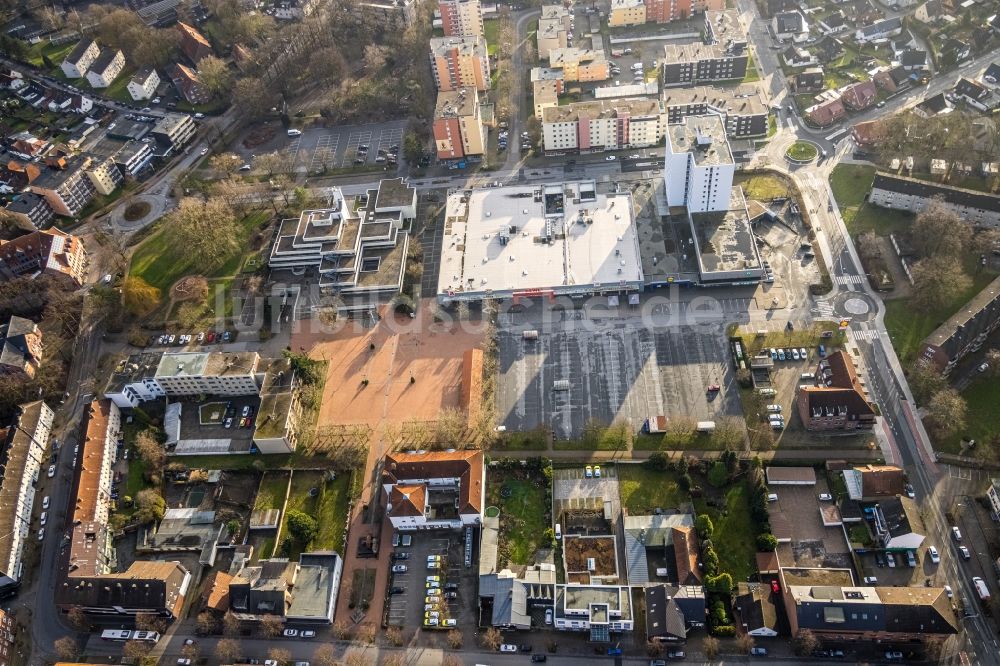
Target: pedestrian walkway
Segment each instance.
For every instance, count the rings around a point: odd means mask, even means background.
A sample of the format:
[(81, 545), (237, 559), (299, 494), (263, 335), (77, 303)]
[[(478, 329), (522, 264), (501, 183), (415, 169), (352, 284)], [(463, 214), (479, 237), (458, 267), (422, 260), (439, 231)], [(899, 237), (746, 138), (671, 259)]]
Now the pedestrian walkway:
[[(646, 461), (655, 451), (640, 450), (618, 451), (571, 450), (554, 450), (551, 444), (546, 450), (512, 450), (494, 449), (493, 453), (497, 456), (524, 459), (541, 456), (545, 456), (557, 461), (590, 462), (604, 463), (611, 462), (629, 463)], [(762, 461), (810, 461), (821, 462), (834, 459), (846, 459), (854, 461), (877, 461), (883, 459), (881, 450), (857, 449), (831, 449), (818, 447), (810, 449), (780, 449), (772, 451), (744, 451), (747, 456), (759, 456)], [(686, 456), (709, 460), (720, 458), (722, 451), (715, 450), (666, 450), (661, 452), (672, 458)]]

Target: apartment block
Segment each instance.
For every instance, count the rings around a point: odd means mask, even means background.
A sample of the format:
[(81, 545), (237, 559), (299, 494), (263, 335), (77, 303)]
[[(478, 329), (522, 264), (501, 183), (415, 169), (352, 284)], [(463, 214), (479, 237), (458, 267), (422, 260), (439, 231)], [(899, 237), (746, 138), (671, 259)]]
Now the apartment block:
[(154, 68), (144, 68), (132, 76), (127, 86), (127, 90), (134, 101), (140, 101), (150, 99), (155, 96), (156, 89), (160, 83), (160, 78)]
[(0, 592), (7, 593), (17, 589), (23, 576), (23, 556), (25, 547), (29, 539), (34, 540), (32, 520), (32, 510), (36, 493), (35, 484), (43, 466), (54, 416), (53, 412), (42, 400), (19, 406), (13, 421), (9, 426), (0, 429), (0, 459), (4, 472), (0, 480), (0, 500), (4, 509), (0, 516)]
[(888, 208), (916, 213), (922, 212), (934, 199), (938, 199), (942, 205), (971, 224), (978, 226), (1000, 227), (1000, 196), (968, 189), (953, 187), (886, 173), (877, 173), (873, 181), (869, 199), (871, 203)]
[(206, 352), (164, 353), (155, 372), (154, 379), (166, 394), (174, 396), (195, 395), (239, 396), (257, 394), (259, 390), (256, 378), (257, 368), (260, 358), (256, 352), (212, 353)]
[(997, 278), (976, 295), (955, 314), (940, 326), (923, 341), (919, 362), (932, 367), (944, 374), (948, 374), (966, 356), (979, 350), (995, 330), (1000, 327), (1000, 278)]
[(175, 151), (188, 144), (195, 137), (197, 126), (192, 117), (186, 114), (171, 113), (165, 116), (154, 124), (151, 133), (162, 145), (171, 146)]
[(549, 55), (550, 68), (562, 70), (564, 82), (585, 82), (602, 81), (610, 78), (610, 66), (602, 50), (575, 48), (570, 47), (550, 50)]
[(438, 95), (433, 124), (433, 133), (438, 160), (452, 160), (481, 155), (485, 152), (486, 142), (486, 132), (483, 122), (478, 94), (474, 88), (461, 88), (454, 91), (440, 91)]
[(439, 0), (439, 6), (444, 34), (446, 36), (476, 35), (484, 36), (484, 28), (480, 0)]
[(77, 156), (46, 160), (47, 166), (29, 186), (30, 191), (44, 197), (56, 215), (67, 217), (76, 217), (93, 198), (96, 191), (92, 182), (86, 174), (86, 168), (90, 166), (91, 158), (84, 156)]
[(477, 35), (465, 35), (454, 37), (432, 38), (430, 42), (430, 59), (432, 72), (437, 89), (441, 91), (451, 91), (464, 87), (473, 88), (480, 92), (490, 89), (490, 62), (485, 38)]
[(443, 452), (391, 453), (386, 458), (381, 481), (387, 500), (387, 514), (395, 528), (403, 530), (432, 529), (455, 529), (480, 523), (485, 505), (485, 470), (483, 452), (474, 450)]
[(153, 155), (149, 144), (141, 141), (130, 140), (120, 147), (112, 156), (115, 165), (125, 178), (136, 178), (149, 164)]
[(662, 103), (654, 100), (634, 100), (598, 100), (545, 108), (542, 113), (542, 137), (546, 154), (582, 153), (653, 146), (658, 145), (662, 140), (667, 123), (666, 115)]
[(125, 60), (123, 52), (117, 49), (102, 48), (99, 56), (92, 64), (86, 76), (88, 83), (94, 88), (107, 88), (118, 77), (125, 65)]
[(66, 77), (70, 79), (76, 79), (84, 77), (93, 62), (97, 59), (102, 51), (95, 40), (89, 38), (85, 38), (76, 44), (74, 48), (66, 57), (63, 61), (60, 66)]
[(719, 88), (702, 86), (687, 88), (672, 88), (664, 89), (662, 99), (667, 115), (667, 122), (671, 124), (681, 123), (685, 117), (718, 114), (724, 118), (726, 133), (729, 140), (765, 136), (768, 130), (769, 109), (756, 86), (749, 85), (732, 88)]
[(47, 230), (36, 230), (8, 241), (0, 240), (0, 279), (8, 280), (22, 277), (44, 275), (65, 279), (68, 288), (74, 289), (82, 285), (86, 278), (86, 270), (87, 258), (82, 238), (68, 234), (54, 227)]
[(608, 27), (621, 27), (645, 24), (647, 19), (646, 8), (644, 0), (611, 0), (608, 18)]
[(862, 381), (858, 376), (852, 360), (845, 352), (839, 351), (822, 360), (816, 370), (819, 385), (800, 388), (797, 400), (797, 408), (805, 428), (811, 431), (852, 430), (864, 430), (873, 428), (876, 414), (874, 404), (869, 401)]
[(106, 196), (112, 194), (123, 181), (123, 175), (117, 167), (112, 157), (93, 159), (86, 171), (87, 176), (91, 181), (96, 191), (100, 194)]
[(547, 5), (542, 7), (542, 11), (539, 21), (536, 36), (538, 57), (543, 60), (547, 59), (551, 50), (567, 47), (571, 33), (572, 14), (561, 5)]
[(413, 24), (417, 18), (418, 0), (373, 0), (369, 1), (362, 1), (357, 8), (364, 14), (372, 17), (376, 20), (397, 28), (404, 28)]
[(553, 79), (551, 80), (540, 80), (532, 82), (533, 92), (533, 104), (535, 117), (541, 120), (545, 109), (559, 106), (558, 96), (563, 90), (562, 79)]
[(684, 20), (696, 14), (708, 11), (720, 11), (725, 9), (725, 0), (645, 0), (646, 14), (646, 21), (654, 23), (666, 23), (678, 20)]
[(703, 43), (686, 44), (682, 45), (669, 44), (664, 47), (662, 74), (664, 87), (696, 84), (701, 82), (724, 81), (742, 79), (746, 74), (749, 56), (747, 38), (737, 11), (706, 11)]
[(48, 225), (54, 218), (54, 212), (47, 202), (42, 196), (29, 192), (24, 192), (17, 195), (4, 209), (9, 214), (15, 217), (20, 228), (25, 229), (42, 228)]
[(211, 45), (205, 37), (195, 28), (183, 22), (178, 22), (177, 25), (180, 36), (180, 47), (182, 52), (192, 64), (196, 66), (204, 58), (213, 54)]
[(682, 123), (668, 126), (664, 175), (668, 206), (685, 206), (690, 213), (729, 211), (735, 164), (728, 142), (722, 116), (712, 115), (685, 118)]
[(211, 101), (211, 95), (202, 83), (200, 77), (196, 71), (180, 63), (176, 63), (168, 68), (168, 72), (175, 87), (185, 100), (192, 104), (203, 104)]

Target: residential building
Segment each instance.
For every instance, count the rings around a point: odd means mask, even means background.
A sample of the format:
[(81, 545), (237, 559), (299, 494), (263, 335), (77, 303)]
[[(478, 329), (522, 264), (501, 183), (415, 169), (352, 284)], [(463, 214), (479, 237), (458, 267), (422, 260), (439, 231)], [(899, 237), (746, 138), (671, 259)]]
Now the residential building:
[(885, 126), (883, 122), (878, 120), (874, 120), (855, 124), (852, 128), (852, 135), (856, 144), (861, 148), (871, 148), (879, 144), (885, 137)]
[(990, 113), (1000, 107), (1000, 96), (978, 82), (964, 77), (960, 77), (954, 89), (954, 95), (965, 102), (974, 109), (984, 113)]
[(864, 26), (856, 30), (855, 35), (855, 40), (859, 43), (865, 43), (882, 41), (900, 34), (903, 29), (902, 17), (893, 17), (877, 21), (877, 22)]
[(94, 197), (95, 188), (86, 174), (86, 169), (90, 164), (91, 158), (84, 156), (78, 156), (46, 160), (47, 166), (29, 186), (30, 191), (43, 196), (56, 214), (65, 217), (76, 217)]
[(930, 0), (918, 6), (914, 12), (913, 17), (918, 21), (925, 24), (935, 23), (945, 15), (946, 11), (941, 0)]
[(1000, 278), (997, 278), (975, 296), (955, 314), (940, 326), (923, 341), (919, 362), (926, 364), (944, 374), (948, 374), (964, 357), (979, 350), (989, 337), (1000, 325)]
[(555, 597), (556, 572), (554, 564), (546, 563), (530, 565), (519, 575), (507, 569), (496, 571), (498, 531), (499, 518), (484, 517), (479, 558), (480, 566), (479, 587), (479, 608), (484, 618), (489, 617), (491, 626), (503, 629), (530, 630), (532, 626), (532, 608), (542, 607), (551, 608)]
[(640, 25), (646, 22), (646, 8), (644, 0), (611, 0), (608, 18), (608, 27), (623, 27), (627, 26)]
[(693, 213), (724, 211), (729, 209), (735, 166), (722, 118), (715, 114), (686, 118), (682, 123), (667, 126), (666, 154), (664, 176), (668, 206), (684, 206)]
[(277, 616), (289, 623), (332, 624), (342, 575), (343, 561), (337, 552), (329, 551), (301, 553), (297, 563), (281, 558), (262, 560), (255, 565), (245, 566), (229, 582), (229, 608), (241, 621), (258, 622), (267, 616)]
[(118, 77), (125, 65), (124, 53), (119, 49), (102, 48), (99, 56), (92, 64), (86, 76), (88, 83), (94, 88), (107, 88)]
[(848, 26), (844, 13), (840, 10), (836, 10), (826, 17), (820, 20), (819, 25), (824, 35), (831, 35), (847, 30)]
[(137, 178), (140, 173), (150, 165), (153, 155), (150, 145), (142, 141), (128, 140), (112, 155), (113, 162), (125, 179)]
[(439, 10), (441, 15), (442, 27), (445, 36), (477, 35), (484, 36), (484, 30), (480, 0), (439, 0)]
[(153, 98), (161, 81), (155, 69), (150, 67), (145, 67), (132, 76), (127, 86), (127, 89), (132, 99), (136, 101), (141, 101)]
[(863, 382), (858, 376), (852, 360), (844, 351), (838, 351), (822, 360), (816, 370), (820, 385), (799, 388), (797, 400), (798, 413), (806, 429), (812, 431), (845, 430), (869, 430), (874, 427), (876, 414), (874, 404), (869, 401)]
[(33, 277), (43, 275), (65, 280), (67, 288), (74, 289), (82, 285), (86, 279), (87, 257), (81, 237), (70, 235), (54, 227), (47, 230), (36, 230), (8, 241), (0, 240), (0, 279), (9, 280), (28, 276)]
[(809, 585), (788, 585), (786, 577), (785, 592), (782, 596), (793, 636), (806, 629), (822, 641), (829, 640), (845, 646), (855, 643), (876, 646), (880, 651), (887, 645), (892, 645), (937, 643), (959, 632), (960, 626), (951, 602), (943, 588), (931, 587), (865, 587), (824, 585), (820, 582)]
[(904, 495), (906, 483), (904, 470), (894, 465), (869, 465), (855, 466), (842, 472), (843, 477), (849, 498), (855, 501), (870, 501)]
[(163, 388), (156, 380), (155, 375), (163, 355), (161, 352), (143, 352), (133, 354), (119, 361), (102, 393), (104, 397), (110, 400), (120, 408), (133, 408), (146, 401), (162, 398), (167, 395)]
[(268, 361), (260, 391), (261, 400), (254, 426), (253, 442), (262, 454), (290, 453), (295, 450), (300, 430), (299, 419), (302, 411), (299, 399), (299, 384), (288, 358), (279, 358)]
[(18, 624), (13, 614), (0, 610), (0, 666), (12, 666), (16, 663), (15, 659), (19, 656), (17, 646), (17, 638)]
[(106, 196), (112, 194), (117, 187), (122, 183), (124, 179), (122, 174), (117, 167), (112, 157), (92, 159), (89, 166), (86, 171), (87, 176), (91, 181), (97, 193)]
[(720, 11), (726, 9), (725, 0), (645, 0), (646, 16), (646, 21), (654, 23), (666, 23), (678, 20), (685, 20), (698, 13), (703, 13), (707, 11)]
[(874, 79), (877, 85), (890, 94), (895, 93), (909, 87), (912, 83), (912, 74), (904, 66), (896, 66), (891, 68), (881, 70), (875, 74)]
[(274, 17), (279, 20), (300, 20), (312, 14), (319, 3), (319, 0), (281, 0), (273, 5)]
[(78, 471), (73, 494), (76, 498), (71, 517), (72, 529), (68, 555), (69, 567), (65, 579), (57, 583), (56, 603), (64, 613), (76, 608), (93, 617), (112, 618), (119, 622), (133, 620), (136, 615), (150, 613), (166, 619), (174, 619), (180, 615), (185, 596), (192, 582), (191, 573), (177, 562), (163, 561), (136, 561), (124, 572), (114, 573), (114, 551), (108, 523), (113, 479), (112, 468), (121, 431), (121, 416), (118, 407), (109, 400), (93, 400), (87, 411), (86, 433), (80, 447)]
[(815, 66), (818, 62), (817, 58), (811, 52), (796, 44), (792, 44), (782, 52), (782, 58), (787, 66), (794, 68)]
[(175, 63), (168, 70), (173, 84), (186, 101), (192, 104), (205, 104), (212, 100), (211, 94), (202, 83), (200, 77), (196, 71), (180, 63)]
[(610, 641), (610, 633), (631, 632), (634, 626), (634, 610), (632, 606), (631, 588), (627, 586), (570, 584), (562, 585), (556, 584), (555, 591), (554, 629), (564, 631), (577, 631), (589, 633), (591, 642), (606, 643)]
[(432, 129), (438, 160), (461, 160), (470, 156), (477, 158), (485, 153), (487, 136), (482, 116), (480, 102), (477, 91), (473, 88), (461, 88), (454, 91), (442, 91), (438, 93)]
[(921, 49), (910, 48), (901, 52), (898, 57), (899, 66), (903, 67), (905, 70), (911, 72), (924, 69), (927, 65), (927, 52)]
[(819, 40), (815, 45), (815, 49), (818, 55), (819, 62), (828, 63), (838, 59), (844, 54), (845, 48), (842, 40), (828, 35)]
[(76, 44), (76, 45), (63, 61), (60, 66), (66, 78), (73, 79), (83, 78), (86, 74), (92, 63), (97, 59), (100, 54), (101, 50), (96, 41), (89, 38), (85, 38)]
[(992, 88), (997, 88), (1000, 84), (1000, 62), (993, 62), (984, 70), (979, 80), (982, 83)]
[(540, 80), (532, 82), (534, 114), (537, 119), (541, 120), (545, 109), (559, 106), (558, 96), (563, 90), (563, 83), (561, 79), (552, 79), (550, 80)]
[(853, 111), (858, 111), (866, 109), (874, 105), (877, 100), (877, 91), (876, 84), (870, 80), (852, 84), (843, 89), (841, 97), (844, 106)]
[[(646, 584), (669, 578), (670, 584), (682, 587), (700, 586), (702, 581), (701, 568), (698, 558), (699, 550), (698, 540), (694, 530), (694, 515), (669, 511), (662, 514), (623, 516), (622, 521), (624, 536), (625, 567), (630, 585)], [(696, 613), (688, 618), (691, 622), (704, 622), (704, 604), (703, 600), (700, 615)], [(667, 563), (669, 574), (664, 576), (662, 569)], [(663, 559), (665, 551), (669, 561), (664, 564)]]
[(782, 40), (790, 40), (794, 42), (805, 42), (809, 36), (809, 26), (803, 14), (799, 11), (788, 11), (775, 14), (771, 22), (773, 32), (777, 39)]
[(768, 130), (768, 108), (762, 99), (758, 89), (753, 86), (739, 86), (732, 88), (697, 87), (664, 89), (661, 97), (667, 114), (667, 123), (672, 124), (680, 123), (684, 117), (717, 114), (723, 117), (727, 135), (730, 140), (735, 139), (765, 136)]
[(940, 57), (944, 63), (960, 63), (969, 57), (971, 52), (971, 45), (953, 37), (948, 37), (942, 44), (940, 50)]
[(381, 483), (386, 494), (386, 512), (394, 528), (403, 530), (456, 529), (463, 526), (480, 524), (485, 506), (485, 490), (484, 453), (479, 450), (459, 450), (410, 453), (394, 452), (386, 455), (382, 469)]
[(197, 125), (189, 114), (168, 113), (154, 124), (151, 133), (161, 144), (176, 150), (181, 149), (193, 139), (197, 130)]
[(825, 87), (825, 75), (822, 67), (811, 67), (795, 74), (792, 78), (792, 82), (794, 89), (797, 93), (814, 92), (822, 91)]
[(746, 76), (749, 55), (746, 35), (736, 11), (705, 11), (705, 29), (703, 43), (679, 45), (669, 44), (665, 46), (662, 61), (663, 86), (674, 86), (716, 81), (741, 80)]
[(54, 218), (54, 212), (45, 199), (40, 195), (30, 192), (22, 192), (12, 199), (3, 210), (16, 219), (19, 227), (26, 230), (43, 228), (49, 225)]
[(737, 622), (744, 634), (758, 638), (770, 638), (778, 636), (777, 614), (769, 585), (765, 582), (755, 583), (739, 582), (735, 599), (733, 604)]
[(587, 82), (602, 81), (610, 78), (610, 66), (605, 57), (604, 52), (590, 49), (567, 47), (568, 48), (550, 49), (549, 54), (550, 68), (562, 70), (564, 82)]
[(706, 619), (706, 599), (704, 586), (696, 585), (686, 585), (680, 586), (656, 584), (644, 587), (647, 641), (671, 645), (679, 645), (685, 643), (688, 632), (693, 629), (704, 626)]
[(1000, 515), (1000, 478), (991, 478), (990, 486), (987, 491), (987, 498), (989, 502), (992, 513)]
[(200, 61), (209, 55), (213, 55), (213, 51), (210, 43), (197, 29), (179, 20), (177, 25), (180, 36), (180, 47), (182, 52), (191, 64), (197, 66)]
[[(35, 484), (44, 466), (54, 415), (53, 411), (41, 400), (19, 406), (15, 417), (9, 426), (0, 429), (0, 460), (4, 473), (0, 480), (0, 501), (5, 509), (0, 515), (0, 593), (7, 595), (15, 591), (20, 585), (23, 575), (23, 559), (25, 545), (29, 539), (34, 540), (32, 513), (36, 491)], [(5, 644), (3, 637), (0, 630), (0, 645)]]
[(612, 99), (581, 102), (544, 109), (542, 117), (542, 137), (546, 154), (582, 153), (653, 146), (658, 145), (662, 140), (667, 121), (663, 103), (655, 100), (639, 99), (623, 100)]
[[(522, 296), (545, 294), (574, 296), (607, 293), (609, 285), (614, 285), (614, 291), (627, 293), (641, 290), (644, 284), (637, 234), (632, 213), (632, 199), (627, 190), (599, 194), (594, 179), (570, 182), (475, 189), (468, 193), (456, 190), (447, 197), (446, 214), (454, 242), (443, 247), (438, 282), (438, 300), (442, 303), (491, 299), (511, 299), (517, 302)], [(519, 263), (525, 270), (510, 270), (514, 261)]]
[(806, 109), (805, 114), (806, 118), (814, 125), (820, 127), (827, 127), (837, 122), (846, 116), (847, 111), (842, 100), (838, 98), (821, 102)]
[(477, 34), (451, 37), (435, 38), (430, 39), (430, 58), (433, 77), (438, 91), (452, 91), (461, 88), (473, 88), (480, 92), (490, 89), (491, 79), (489, 57), (485, 38)]
[(921, 180), (881, 172), (876, 174), (869, 197), (870, 203), (888, 208), (918, 213), (926, 209), (933, 199), (937, 199), (948, 209), (975, 226), (1000, 227), (1000, 196), (977, 191), (943, 185)]
[(208, 395), (227, 396), (256, 395), (259, 390), (256, 377), (260, 356), (255, 352), (180, 352), (163, 354), (154, 376), (155, 380), (167, 395), (176, 396)]
[(331, 188), (326, 208), (301, 211), (299, 217), (282, 220), (269, 260), (271, 270), (289, 269), (294, 271), (317, 270), (320, 288), (335, 289), (342, 296), (359, 296), (396, 293), (401, 289), (408, 243), (406, 228), (415, 218), (417, 191), (400, 178), (380, 181), (379, 188), (368, 192), (365, 204), (356, 210), (353, 199), (346, 199), (338, 188)]
[(539, 19), (538, 28), (536, 34), (538, 59), (547, 60), (552, 49), (568, 48), (568, 39), (571, 33), (572, 14), (562, 5), (544, 5)]

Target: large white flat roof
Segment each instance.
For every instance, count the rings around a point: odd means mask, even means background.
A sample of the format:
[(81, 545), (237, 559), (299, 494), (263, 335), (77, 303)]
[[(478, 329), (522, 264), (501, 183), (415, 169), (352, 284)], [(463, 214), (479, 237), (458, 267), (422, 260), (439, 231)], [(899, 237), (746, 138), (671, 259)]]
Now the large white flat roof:
[(484, 295), (490, 290), (501, 297), (516, 291), (550, 289), (563, 293), (633, 288), (642, 282), (643, 277), (630, 193), (597, 194), (594, 180), (568, 183), (494, 188), (454, 192), (448, 198), (438, 291), (440, 296), (474, 293)]

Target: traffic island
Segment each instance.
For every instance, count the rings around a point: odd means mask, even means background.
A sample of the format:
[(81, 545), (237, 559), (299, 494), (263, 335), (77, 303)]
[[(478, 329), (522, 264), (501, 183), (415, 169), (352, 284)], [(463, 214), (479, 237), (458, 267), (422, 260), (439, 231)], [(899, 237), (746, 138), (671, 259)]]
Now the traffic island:
[(795, 164), (808, 164), (817, 158), (819, 151), (818, 146), (810, 141), (798, 140), (791, 145), (786, 151), (786, 159)]

